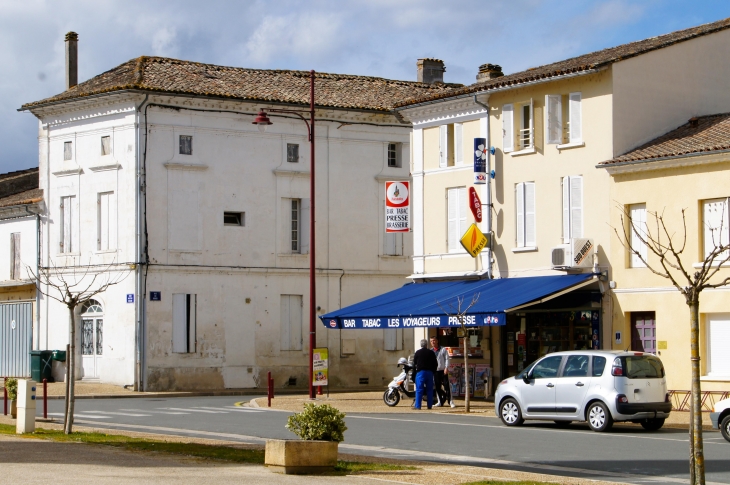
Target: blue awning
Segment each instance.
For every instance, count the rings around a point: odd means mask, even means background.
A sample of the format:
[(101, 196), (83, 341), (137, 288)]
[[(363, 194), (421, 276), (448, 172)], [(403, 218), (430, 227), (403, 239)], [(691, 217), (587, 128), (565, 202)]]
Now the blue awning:
[(319, 317), (326, 327), (334, 329), (440, 327), (460, 327), (458, 317), (450, 316), (458, 313), (458, 301), (462, 300), (462, 311), (477, 297), (476, 303), (465, 313), (466, 326), (479, 326), (505, 325), (507, 312), (538, 303), (592, 283), (595, 279), (593, 274), (567, 275), (497, 279), (442, 281), (422, 283), (409, 283), (398, 289), (326, 314)]

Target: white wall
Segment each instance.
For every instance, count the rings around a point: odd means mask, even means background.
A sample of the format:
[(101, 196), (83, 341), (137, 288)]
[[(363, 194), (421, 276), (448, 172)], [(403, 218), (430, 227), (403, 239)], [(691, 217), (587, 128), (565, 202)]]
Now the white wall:
[(33, 215), (24, 218), (0, 220), (0, 281), (10, 280), (11, 268), (10, 269), (11, 257), (11, 234), (16, 233), (20, 233), (20, 239), (21, 243), (20, 254), (21, 261), (20, 268), (20, 277), (15, 279), (30, 280), (32, 278), (27, 269), (29, 265), (35, 272), (37, 257), (37, 242), (36, 219)]

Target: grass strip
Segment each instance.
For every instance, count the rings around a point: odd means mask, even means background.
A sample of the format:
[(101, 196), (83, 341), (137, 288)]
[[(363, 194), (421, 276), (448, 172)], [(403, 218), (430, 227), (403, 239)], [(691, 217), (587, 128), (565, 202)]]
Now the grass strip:
[[(133, 451), (143, 452), (148, 451), (193, 457), (226, 461), (238, 463), (264, 464), (265, 450), (245, 449), (222, 445), (212, 445), (193, 443), (171, 442), (111, 434), (84, 432), (77, 432), (67, 435), (61, 430), (54, 430), (39, 428), (33, 434), (17, 435), (15, 425), (0, 424), (0, 434), (29, 438), (43, 439), (58, 442), (71, 442), (111, 446)], [(333, 475), (344, 475), (380, 471), (418, 470), (418, 467), (381, 463), (372, 463), (345, 461), (338, 461)]]

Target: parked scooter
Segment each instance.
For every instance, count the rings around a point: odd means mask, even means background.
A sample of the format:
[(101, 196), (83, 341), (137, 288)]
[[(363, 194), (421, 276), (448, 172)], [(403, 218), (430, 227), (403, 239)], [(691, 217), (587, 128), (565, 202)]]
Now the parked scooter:
[(412, 391), (408, 391), (407, 386), (408, 376), (413, 367), (412, 363), (402, 357), (398, 361), (398, 367), (403, 366), (402, 372), (398, 375), (389, 383), (388, 388), (384, 393), (383, 398), (386, 405), (393, 407), (397, 405), (401, 398), (401, 394), (409, 398), (415, 398), (415, 389)]

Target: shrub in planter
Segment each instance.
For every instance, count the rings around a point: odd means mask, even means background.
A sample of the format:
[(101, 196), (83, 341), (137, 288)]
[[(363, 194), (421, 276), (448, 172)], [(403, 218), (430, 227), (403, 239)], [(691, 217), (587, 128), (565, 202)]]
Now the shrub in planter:
[(5, 382), (5, 387), (7, 391), (8, 397), (9, 400), (13, 401), (17, 399), (17, 391), (18, 383), (16, 378), (8, 378)]
[(340, 442), (344, 440), (344, 433), (347, 429), (344, 420), (345, 414), (327, 404), (319, 405), (312, 403), (306, 403), (304, 411), (293, 415), (288, 418), (286, 428), (293, 432), (303, 440), (315, 440)]

